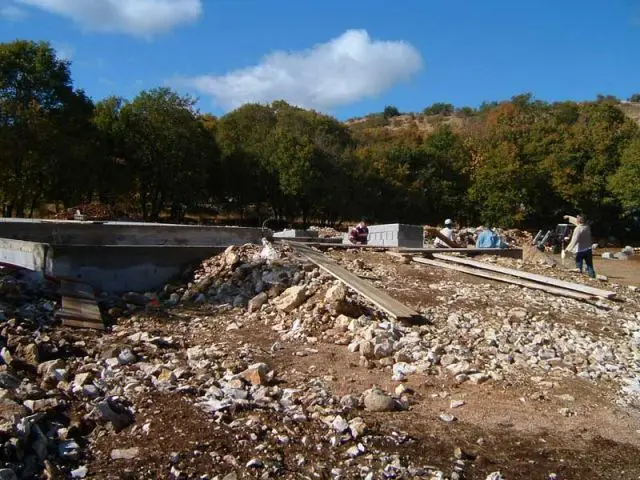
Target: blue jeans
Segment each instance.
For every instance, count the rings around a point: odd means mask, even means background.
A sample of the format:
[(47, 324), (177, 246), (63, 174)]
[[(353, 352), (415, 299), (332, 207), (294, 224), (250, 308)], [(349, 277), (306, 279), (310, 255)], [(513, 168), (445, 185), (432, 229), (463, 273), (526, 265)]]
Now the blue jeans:
[(583, 262), (586, 263), (586, 272), (590, 278), (597, 278), (593, 266), (593, 260), (592, 249), (582, 251), (578, 252), (577, 251), (575, 259), (576, 261), (576, 266), (579, 271), (582, 272), (583, 266)]

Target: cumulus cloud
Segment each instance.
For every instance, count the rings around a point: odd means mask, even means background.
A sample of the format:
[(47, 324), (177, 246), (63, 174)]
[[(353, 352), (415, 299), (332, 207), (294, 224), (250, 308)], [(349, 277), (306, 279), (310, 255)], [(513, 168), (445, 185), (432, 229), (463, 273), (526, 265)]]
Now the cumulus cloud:
[(13, 22), (17, 22), (23, 20), (27, 17), (27, 13), (16, 5), (12, 4), (4, 3), (0, 2), (0, 19), (8, 20)]
[(180, 80), (182, 84), (212, 97), (219, 106), (226, 109), (234, 109), (246, 103), (256, 102), (263, 103), (281, 99), (302, 107), (326, 110), (355, 102), (366, 97), (376, 96), (397, 83), (408, 79), (421, 68), (423, 63), (420, 53), (411, 44), (401, 41), (373, 41), (365, 30), (349, 30), (338, 37), (304, 51), (296, 52), (277, 51), (267, 55), (257, 65), (234, 71), (221, 76), (205, 75)]
[(199, 18), (202, 13), (202, 0), (15, 0), (20, 4), (36, 7), (51, 13), (69, 18), (84, 28), (95, 31), (123, 33), (144, 38), (149, 38), (155, 34), (167, 32), (177, 26), (193, 22)]

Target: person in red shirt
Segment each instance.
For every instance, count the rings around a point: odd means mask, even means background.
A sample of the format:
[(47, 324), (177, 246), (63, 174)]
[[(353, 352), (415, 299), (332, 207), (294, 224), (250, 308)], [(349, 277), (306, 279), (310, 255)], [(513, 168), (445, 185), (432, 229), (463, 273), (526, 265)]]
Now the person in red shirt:
[(349, 241), (354, 244), (366, 245), (368, 242), (368, 234), (369, 232), (366, 221), (363, 219), (360, 223), (350, 230), (349, 235)]

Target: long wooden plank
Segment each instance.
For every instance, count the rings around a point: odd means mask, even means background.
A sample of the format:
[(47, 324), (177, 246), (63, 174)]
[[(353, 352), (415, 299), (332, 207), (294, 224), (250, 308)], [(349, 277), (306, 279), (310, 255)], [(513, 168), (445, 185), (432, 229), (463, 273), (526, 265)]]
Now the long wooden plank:
[(467, 255), (485, 255), (502, 256), (522, 258), (522, 248), (483, 248), (479, 249), (475, 248), (422, 248), (400, 247), (395, 248), (395, 250), (401, 253), (421, 254), (450, 253), (459, 253)]
[(449, 255), (438, 254), (434, 254), (433, 257), (438, 259), (479, 268), (525, 279), (544, 284), (551, 285), (595, 296), (607, 298), (612, 298), (616, 296), (615, 292), (603, 290), (592, 287), (571, 282), (568, 282), (542, 275), (525, 272), (518, 270), (507, 268)]
[(542, 284), (520, 279), (507, 277), (501, 275), (491, 274), (479, 269), (462, 266), (440, 261), (427, 259), (420, 257), (414, 257), (412, 260), (419, 263), (460, 272), (492, 280), (513, 284), (527, 288), (545, 291), (552, 294), (580, 300), (588, 300), (593, 298), (593, 296), (561, 288), (549, 286)]
[(293, 242), (287, 242), (299, 253), (312, 262), (357, 292), (392, 317), (402, 320), (406, 320), (417, 319), (421, 317), (417, 312), (411, 309), (400, 302), (394, 299), (384, 292), (376, 288), (369, 283), (343, 268), (337, 262), (321, 253), (313, 250), (306, 245)]

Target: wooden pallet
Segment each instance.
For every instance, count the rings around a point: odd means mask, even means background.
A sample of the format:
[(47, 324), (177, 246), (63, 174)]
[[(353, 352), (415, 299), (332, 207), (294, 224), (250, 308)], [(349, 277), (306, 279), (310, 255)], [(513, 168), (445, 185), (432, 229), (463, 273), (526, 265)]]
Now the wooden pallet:
[(62, 279), (58, 293), (62, 296), (62, 308), (56, 312), (56, 316), (62, 319), (62, 324), (66, 326), (104, 330), (104, 324), (101, 313), (97, 304), (93, 289), (90, 285), (79, 282), (71, 281)]

